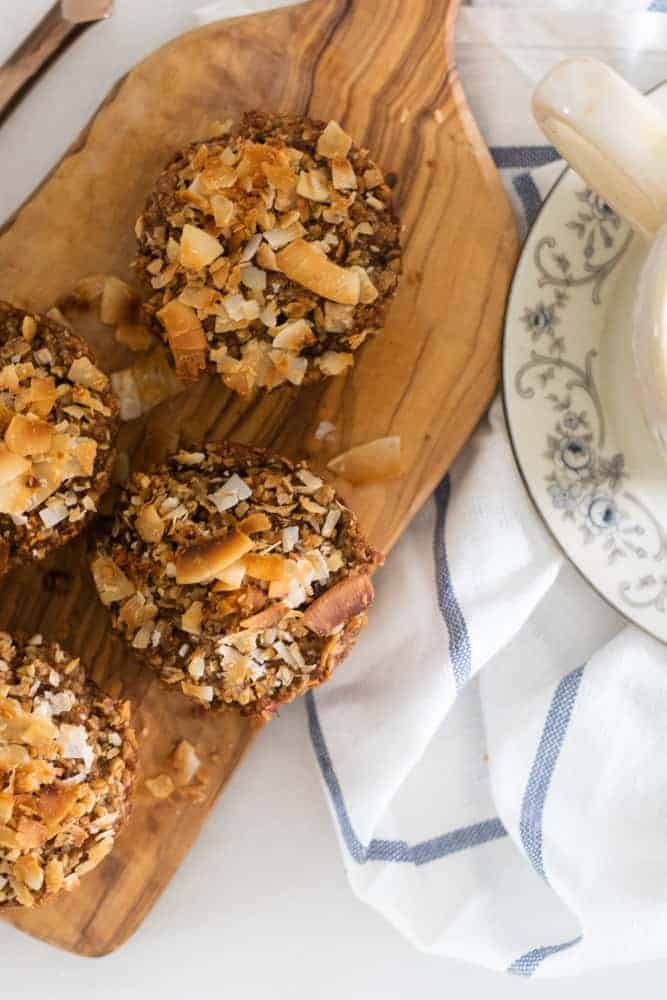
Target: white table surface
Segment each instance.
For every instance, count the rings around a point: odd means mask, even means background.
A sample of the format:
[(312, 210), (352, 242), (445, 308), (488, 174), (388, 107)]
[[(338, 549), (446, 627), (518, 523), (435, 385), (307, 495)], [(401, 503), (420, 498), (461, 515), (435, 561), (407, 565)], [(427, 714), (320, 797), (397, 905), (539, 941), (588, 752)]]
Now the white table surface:
[[(609, 999), (625, 997), (627, 993), (657, 995), (667, 973), (667, 960), (589, 975), (576, 981), (527, 983), (454, 962), (419, 954), (376, 914), (354, 898), (348, 888), (334, 832), (309, 746), (303, 705), (292, 705), (266, 731), (238, 770), (188, 858), (136, 936), (117, 954), (95, 961), (65, 955), (0, 924), (0, 996), (62, 1000), (156, 997), (166, 1000), (231, 996), (236, 1000), (362, 998), (441, 1000), (443, 996), (515, 998), (530, 989), (536, 997), (580, 1000), (604, 992)], [(203, 0), (119, 0), (113, 20), (86, 33), (48, 73), (0, 130), (0, 218), (6, 218), (31, 191), (83, 126), (116, 79), (143, 55), (192, 25), (190, 13)], [(50, 5), (50, 0), (0, 0), (0, 60), (4, 58)], [(484, 101), (471, 87), (471, 104)]]

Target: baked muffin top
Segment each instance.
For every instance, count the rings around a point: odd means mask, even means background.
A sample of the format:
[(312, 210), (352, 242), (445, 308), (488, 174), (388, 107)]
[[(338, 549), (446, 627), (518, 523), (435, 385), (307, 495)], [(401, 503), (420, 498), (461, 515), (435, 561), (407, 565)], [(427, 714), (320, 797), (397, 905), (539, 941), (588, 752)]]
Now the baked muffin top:
[(373, 593), (369, 575), (379, 558), (362, 537), (355, 518), (331, 487), (305, 467), (260, 450), (229, 444), (209, 444), (197, 452), (180, 452), (155, 472), (135, 474), (122, 495), (110, 530), (101, 540), (92, 568), (100, 598), (110, 608), (113, 625), (161, 678), (207, 708), (233, 705), (250, 714), (270, 714), (278, 703), (287, 701), (327, 677), (364, 622)]
[(161, 174), (135, 227), (140, 248), (135, 267), (151, 293), (146, 309), (154, 315), (174, 355), (178, 375), (194, 379), (203, 371), (219, 372), (227, 386), (245, 396), (256, 388), (270, 389), (286, 382), (299, 386), (346, 371), (353, 363), (354, 350), (383, 326), (387, 305), (396, 290), (401, 264), (398, 223), (392, 211), (391, 192), (379, 167), (338, 125), (292, 116), (254, 112), (246, 114), (240, 124), (227, 123), (218, 137), (180, 150)]
[(63, 890), (70, 890), (111, 851), (116, 835), (129, 816), (129, 796), (136, 768), (136, 740), (130, 725), (130, 705), (102, 694), (86, 677), (80, 662), (55, 643), (47, 645), (39, 634), (25, 640), (0, 631), (0, 908), (19, 904), (28, 908)]
[(113, 455), (113, 443), (118, 424), (117, 407), (106, 375), (95, 366), (86, 344), (59, 324), (43, 316), (23, 311), (0, 301), (0, 574), (25, 558), (40, 558), (78, 533), (97, 508), (98, 499), (107, 487)]

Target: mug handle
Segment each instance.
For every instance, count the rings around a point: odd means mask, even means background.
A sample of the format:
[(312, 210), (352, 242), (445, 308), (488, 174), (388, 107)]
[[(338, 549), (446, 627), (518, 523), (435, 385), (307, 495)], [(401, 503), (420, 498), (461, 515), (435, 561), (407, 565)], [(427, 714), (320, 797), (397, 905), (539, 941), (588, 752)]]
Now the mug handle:
[(533, 97), (533, 114), (542, 131), (574, 169), (613, 209), (646, 235), (652, 236), (667, 219), (667, 119), (647, 99), (604, 63), (590, 58), (576, 58), (563, 61), (548, 73), (536, 88)]

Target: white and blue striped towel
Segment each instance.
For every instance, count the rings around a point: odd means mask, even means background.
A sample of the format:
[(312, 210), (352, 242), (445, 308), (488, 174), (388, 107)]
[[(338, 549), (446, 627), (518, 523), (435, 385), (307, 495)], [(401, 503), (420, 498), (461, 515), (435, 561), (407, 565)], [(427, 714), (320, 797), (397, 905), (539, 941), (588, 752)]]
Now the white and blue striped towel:
[[(420, 949), (527, 976), (565, 975), (617, 962), (664, 956), (667, 952), (667, 651), (628, 625), (596, 597), (551, 542), (525, 494), (510, 451), (499, 402), (378, 574), (376, 606), (365, 639), (329, 684), (307, 699), (310, 734), (338, 829), (350, 885)], [(582, 15), (580, 0), (506, 0), (491, 6), (483, 0), (461, 12), (458, 63), (471, 102), (510, 191), (524, 232), (562, 166), (529, 120), (531, 87), (549, 66), (572, 50), (605, 57), (638, 85), (647, 87), (667, 76), (667, 0), (589, 0)], [(200, 21), (239, 10), (239, 4), (224, 0), (201, 11)], [(275, 4), (246, 0), (245, 10)]]

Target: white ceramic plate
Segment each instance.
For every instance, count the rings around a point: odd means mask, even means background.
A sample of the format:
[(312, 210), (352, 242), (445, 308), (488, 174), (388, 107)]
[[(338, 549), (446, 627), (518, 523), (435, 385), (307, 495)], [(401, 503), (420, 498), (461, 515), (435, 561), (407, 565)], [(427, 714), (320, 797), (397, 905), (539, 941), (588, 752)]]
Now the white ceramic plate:
[[(632, 311), (638, 273), (646, 256), (646, 245), (569, 169), (552, 190), (525, 244), (513, 284), (506, 317), (503, 366), (505, 405), (510, 433), (518, 464), (533, 500), (554, 537), (591, 585), (627, 618), (662, 641), (667, 642), (667, 464), (643, 418), (634, 371), (631, 338)], [(667, 82), (650, 96), (667, 113)]]

